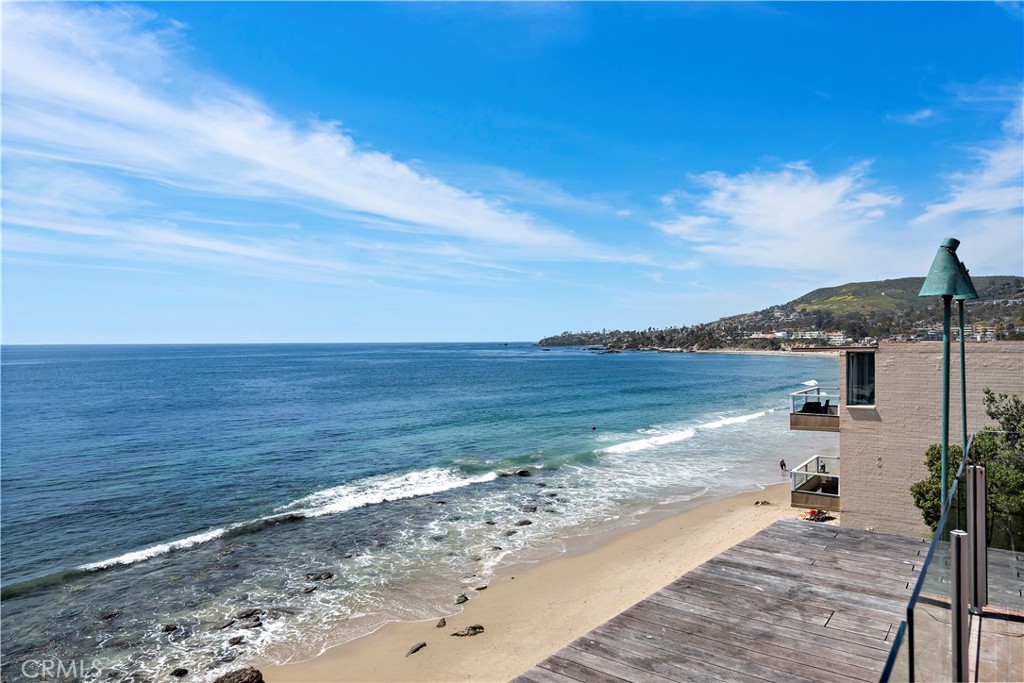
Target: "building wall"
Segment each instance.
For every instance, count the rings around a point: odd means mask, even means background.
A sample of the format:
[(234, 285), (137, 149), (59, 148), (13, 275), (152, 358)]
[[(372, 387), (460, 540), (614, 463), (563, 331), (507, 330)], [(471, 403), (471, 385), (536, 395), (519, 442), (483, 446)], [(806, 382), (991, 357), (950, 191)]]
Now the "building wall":
[[(842, 525), (916, 536), (931, 535), (909, 493), (909, 485), (928, 476), (923, 457), (928, 446), (941, 442), (942, 394), (942, 342), (917, 343), (882, 343), (875, 353), (875, 407), (843, 407), (840, 423), (841, 521)], [(985, 414), (982, 397), (984, 389), (1024, 396), (1024, 342), (968, 343), (966, 349), (968, 431), (973, 432), (993, 423)], [(950, 359), (950, 445), (961, 443), (960, 375), (958, 343), (952, 343)], [(840, 355), (840, 395), (846, 396), (847, 351)]]

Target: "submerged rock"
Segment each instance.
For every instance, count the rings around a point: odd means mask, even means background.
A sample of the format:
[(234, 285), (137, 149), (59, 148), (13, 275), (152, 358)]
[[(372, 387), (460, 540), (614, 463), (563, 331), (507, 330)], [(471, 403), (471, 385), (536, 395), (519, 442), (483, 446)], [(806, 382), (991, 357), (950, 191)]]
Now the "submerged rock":
[(446, 619), (442, 617), (437, 623), (436, 626), (438, 628), (442, 628), (446, 626)]
[(230, 619), (223, 622), (216, 624), (212, 626), (212, 630), (222, 630), (231, 626), (235, 623), (235, 619)]
[(468, 601), (468, 597), (464, 594), (460, 594), (460, 595), (456, 597), (455, 602), (456, 605), (462, 604)]
[(417, 643), (410, 648), (406, 654), (407, 657), (419, 651), (427, 646), (427, 642), (422, 641)]
[(179, 628), (177, 624), (164, 624), (162, 627), (162, 633), (170, 633), (175, 631)]
[(255, 616), (263, 614), (264, 610), (257, 608), (251, 608), (242, 610), (235, 614), (234, 618), (239, 620), (250, 619)]
[(517, 522), (516, 521), (516, 526), (524, 526), (531, 525), (533, 521), (526, 519), (524, 519)]
[(228, 640), (228, 644), (232, 646), (240, 644), (244, 642), (245, 638), (244, 636), (234, 636)]
[(258, 618), (257, 618), (250, 621), (239, 624), (237, 628), (245, 629), (249, 629), (258, 628), (263, 626), (263, 622)]
[(484, 627), (481, 625), (472, 625), (451, 634), (452, 636), (465, 637), (474, 636), (484, 632)]
[(515, 472), (516, 476), (523, 477), (528, 477), (532, 476), (532, 473), (527, 469), (520, 469)]
[(171, 676), (180, 678), (185, 676), (189, 673), (188, 669), (181, 667), (175, 669), (171, 672)]
[(115, 619), (123, 614), (123, 610), (111, 610), (100, 615), (100, 619), (104, 621), (109, 621)]
[(214, 683), (265, 683), (260, 671), (252, 667), (244, 667), (244, 668), (231, 671), (215, 679)]
[(511, 536), (516, 534), (518, 532), (515, 530), (508, 530), (504, 532), (504, 536)]
[(332, 572), (328, 572), (311, 572), (306, 574), (306, 579), (310, 581), (321, 581), (330, 579), (334, 576)]
[(522, 511), (528, 513), (532, 513), (537, 511), (538, 507), (535, 505), (525, 505), (522, 507)]

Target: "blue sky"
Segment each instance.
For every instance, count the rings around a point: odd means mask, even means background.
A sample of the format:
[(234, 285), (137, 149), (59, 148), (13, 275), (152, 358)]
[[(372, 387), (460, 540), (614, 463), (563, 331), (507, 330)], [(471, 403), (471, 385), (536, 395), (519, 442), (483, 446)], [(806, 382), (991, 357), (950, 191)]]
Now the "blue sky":
[(532, 340), (565, 330), (646, 328), (700, 323), (785, 302), (817, 287), (925, 273), (942, 238), (960, 238), (960, 255), (974, 274), (1021, 274), (1024, 267), (1022, 112), (1024, 33), (1020, 3), (513, 3), (7, 3), (3, 4), (3, 341), (7, 343), (318, 342)]

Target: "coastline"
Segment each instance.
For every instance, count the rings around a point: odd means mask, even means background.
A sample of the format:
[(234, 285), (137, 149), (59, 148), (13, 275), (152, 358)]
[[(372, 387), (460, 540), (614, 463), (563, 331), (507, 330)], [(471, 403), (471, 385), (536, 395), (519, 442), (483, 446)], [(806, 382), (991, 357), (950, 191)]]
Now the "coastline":
[[(802, 510), (789, 507), (789, 486), (785, 482), (719, 499), (689, 501), (691, 506), (685, 510), (655, 509), (627, 528), (569, 540), (566, 553), (538, 563), (504, 567), (482, 591), (467, 590), (470, 600), (447, 615), (445, 628), (438, 628), (436, 619), (417, 622), (391, 622), (367, 636), (333, 647), (313, 659), (279, 666), (255, 662), (269, 683), (339, 681), (505, 681), (519, 675), (569, 643), (709, 559), (783, 517), (797, 517)], [(474, 637), (451, 637), (453, 632), (479, 623), (486, 630)], [(412, 655), (406, 653), (419, 642), (427, 645)], [(754, 504), (769, 500), (770, 505)]]

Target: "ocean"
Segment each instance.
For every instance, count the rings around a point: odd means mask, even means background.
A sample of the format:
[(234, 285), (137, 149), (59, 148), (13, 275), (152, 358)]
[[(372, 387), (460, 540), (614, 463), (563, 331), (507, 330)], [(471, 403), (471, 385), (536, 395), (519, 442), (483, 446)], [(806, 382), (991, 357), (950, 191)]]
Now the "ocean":
[(589, 350), (491, 343), (371, 345), (4, 346), (1, 355), (0, 552), (2, 556), (2, 680), (38, 680), (43, 662), (57, 663), (82, 680), (164, 681), (176, 667), (189, 669), (188, 680), (204, 681), (256, 658), (281, 662), (309, 657), (393, 620), (431, 619), (454, 612), (455, 596), (482, 585), (503, 565), (544, 559), (564, 551), (566, 539), (627, 526), (648, 511), (779, 483), (780, 453), (792, 464), (835, 446), (835, 435), (788, 431), (788, 394), (810, 381), (838, 385), (835, 357), (631, 352), (605, 355)]

